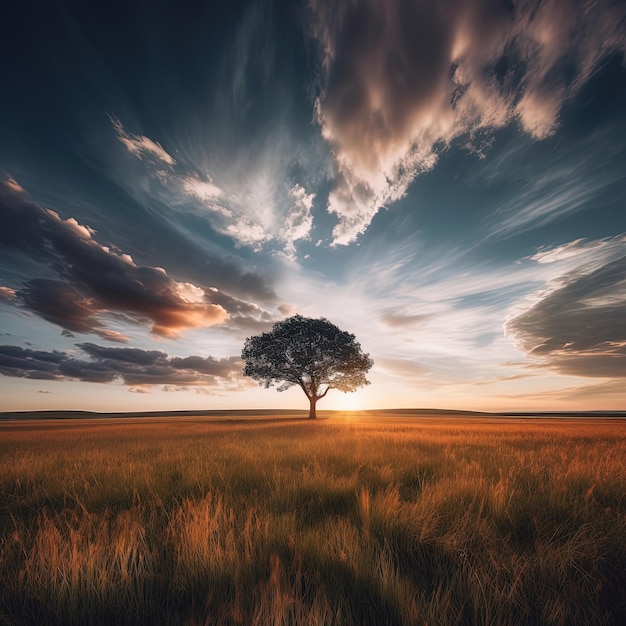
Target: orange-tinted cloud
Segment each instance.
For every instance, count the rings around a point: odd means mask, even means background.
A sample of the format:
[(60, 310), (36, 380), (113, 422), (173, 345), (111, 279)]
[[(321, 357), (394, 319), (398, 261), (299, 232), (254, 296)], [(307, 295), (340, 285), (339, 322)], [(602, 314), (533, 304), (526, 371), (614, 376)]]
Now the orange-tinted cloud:
[(0, 286), (0, 299), (3, 299), (9, 301), (15, 299), (16, 295), (16, 291), (14, 289), (4, 286)]
[(0, 244), (17, 249), (46, 264), (58, 277), (29, 280), (21, 289), (3, 288), (3, 294), (49, 321), (71, 332), (92, 332), (106, 339), (120, 341), (126, 338), (106, 327), (104, 316), (110, 312), (123, 312), (127, 319), (138, 323), (151, 322), (153, 333), (164, 336), (175, 336), (186, 328), (205, 327), (223, 324), (231, 317), (221, 302), (227, 303), (240, 313), (244, 303), (237, 308), (237, 299), (222, 294), (215, 288), (207, 290), (187, 282), (179, 282), (170, 277), (163, 268), (138, 266), (129, 255), (117, 252), (94, 239), (95, 231), (72, 218), (64, 219), (55, 212), (40, 207), (22, 192), (16, 193), (11, 186), (0, 185)]

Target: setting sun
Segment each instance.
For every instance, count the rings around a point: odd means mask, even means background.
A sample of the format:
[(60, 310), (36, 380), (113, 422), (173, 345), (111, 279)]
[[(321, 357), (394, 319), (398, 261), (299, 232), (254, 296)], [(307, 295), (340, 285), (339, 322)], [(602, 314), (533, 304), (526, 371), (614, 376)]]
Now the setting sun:
[(350, 393), (336, 393), (331, 397), (329, 396), (324, 403), (324, 405), (320, 404), (320, 410), (347, 411), (360, 411), (365, 410), (369, 407), (366, 406), (363, 394), (358, 392)]

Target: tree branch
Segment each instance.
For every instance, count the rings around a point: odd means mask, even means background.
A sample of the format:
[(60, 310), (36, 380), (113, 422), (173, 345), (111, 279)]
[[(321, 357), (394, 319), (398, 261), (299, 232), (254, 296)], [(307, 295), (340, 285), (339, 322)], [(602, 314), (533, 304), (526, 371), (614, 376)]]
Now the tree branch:
[(330, 384), (322, 394), (318, 396), (318, 399), (325, 397), (331, 387)]
[(305, 386), (304, 382), (301, 380), (299, 380), (298, 383), (299, 385), (302, 389), (309, 400), (311, 399), (311, 397)]

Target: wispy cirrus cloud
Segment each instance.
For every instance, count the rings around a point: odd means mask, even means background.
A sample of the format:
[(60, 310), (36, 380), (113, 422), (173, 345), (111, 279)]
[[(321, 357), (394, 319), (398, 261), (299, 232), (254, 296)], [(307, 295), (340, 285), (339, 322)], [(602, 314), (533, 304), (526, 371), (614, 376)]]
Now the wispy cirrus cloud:
[[(496, 204), (496, 210), (486, 218), (484, 226), (488, 237), (496, 239), (519, 235), (532, 229), (540, 228), (558, 219), (570, 216), (606, 200), (607, 194), (612, 194), (615, 199), (621, 197), (621, 190), (626, 176), (620, 168), (616, 168), (612, 165), (623, 157), (623, 145), (617, 138), (625, 131), (623, 127), (618, 126), (593, 133), (577, 140), (575, 146), (563, 147), (552, 155), (542, 155), (537, 164), (529, 148), (518, 147), (505, 151), (492, 161), (486, 164), (482, 173), (487, 181), (506, 179), (510, 186), (510, 191), (505, 200)], [(605, 147), (600, 154), (594, 152), (593, 145), (601, 145)]]
[(397, 376), (411, 380), (419, 379), (431, 375), (433, 371), (431, 366), (422, 364), (415, 360), (408, 359), (388, 358), (377, 359), (377, 367), (389, 375)]
[(614, 253), (622, 246), (626, 244), (626, 235), (614, 237), (609, 237), (597, 240), (588, 240), (581, 238), (557, 246), (549, 247), (544, 247), (528, 258), (541, 264), (553, 263), (582, 257), (589, 258), (602, 258), (607, 253)]
[[(117, 118), (111, 120), (120, 141), (128, 148), (129, 137), (134, 137), (133, 149), (128, 149), (134, 156), (144, 161), (147, 172), (158, 189), (159, 195), (166, 198), (169, 205), (185, 212), (191, 212), (207, 220), (215, 231), (229, 237), (239, 246), (245, 246), (259, 252), (269, 242), (279, 245), (287, 258), (295, 259), (297, 242), (308, 238), (313, 222), (311, 211), (315, 194), (307, 192), (300, 183), (291, 184), (284, 174), (293, 164), (289, 162), (294, 148), (286, 137), (279, 137), (265, 143), (256, 159), (245, 153), (236, 157), (229, 167), (216, 166), (211, 174), (205, 166), (165, 160), (165, 151), (160, 159), (143, 160), (145, 150), (137, 148), (145, 144), (161, 147), (148, 138), (127, 133)], [(162, 168), (162, 162), (175, 167)]]
[(127, 322), (137, 324), (151, 323), (153, 334), (175, 338), (184, 329), (225, 325), (229, 320), (237, 325), (267, 322), (271, 316), (256, 305), (242, 301), (215, 288), (204, 288), (188, 282), (174, 280), (163, 268), (137, 265), (131, 257), (111, 245), (103, 245), (94, 238), (95, 231), (72, 218), (63, 219), (59, 214), (34, 203), (24, 191), (15, 192), (13, 186), (0, 183), (0, 245), (17, 250), (47, 266), (47, 273), (54, 272), (55, 278), (33, 278), (20, 288), (3, 286), (2, 293), (5, 299), (31, 310), (43, 318), (70, 332), (94, 333), (107, 340), (126, 341), (125, 336), (107, 326), (107, 313), (122, 313)]
[(214, 184), (211, 178), (207, 178), (206, 180), (202, 180), (193, 176), (188, 176), (181, 179), (183, 191), (190, 196), (202, 202), (204, 206), (227, 218), (231, 218), (233, 214), (230, 210), (220, 205), (220, 198), (224, 196), (224, 191)]
[(315, 194), (307, 194), (305, 189), (297, 183), (289, 192), (293, 204), (287, 216), (284, 224), (280, 232), (280, 237), (285, 243), (285, 252), (289, 258), (295, 258), (296, 250), (296, 241), (309, 239), (310, 234), (313, 222), (313, 217), (311, 211)]
[(175, 165), (176, 161), (160, 144), (143, 135), (137, 135), (126, 131), (120, 121), (114, 116), (110, 116), (111, 122), (119, 139), (129, 152), (141, 159), (147, 158), (156, 162), (170, 166)]
[(328, 210), (340, 220), (334, 230), (335, 244), (348, 244), (365, 231), (379, 208), (402, 197), (417, 174), (435, 166), (439, 152), (461, 137), (475, 151), (494, 131), (514, 121), (533, 138), (542, 139), (555, 132), (562, 105), (577, 92), (610, 53), (626, 51), (624, 24), (626, 9), (621, 3), (565, 0), (506, 4), (485, 0), (429, 2), (388, 1), (383, 3), (364, 0), (341, 4), (330, 0), (312, 0), (313, 32), (322, 49), (322, 82), (316, 108), (320, 130), (334, 152), (337, 172), (336, 183), (329, 196)]
[[(620, 379), (612, 379), (590, 384), (560, 385), (546, 389), (536, 389), (532, 394), (533, 410), (544, 411), (546, 406), (550, 406), (553, 402), (557, 402), (567, 410), (578, 411), (584, 410), (592, 403), (596, 411), (608, 410), (613, 414), (617, 408), (618, 412), (623, 405), (624, 389), (624, 381)], [(528, 392), (503, 395), (502, 400), (510, 405), (511, 401), (520, 401), (526, 403), (529, 396)]]
[[(623, 339), (624, 273), (618, 262), (624, 256), (626, 239), (622, 236), (595, 240), (580, 239), (542, 248), (527, 257), (512, 259), (506, 265), (472, 261), (471, 255), (446, 258), (436, 254), (416, 260), (409, 251), (391, 250), (371, 256), (364, 250), (363, 257), (370, 259), (357, 265), (349, 279), (350, 289), (328, 282), (300, 287), (313, 295), (324, 291), (324, 314), (338, 323), (368, 330), (368, 348), (376, 364), (373, 371), (405, 380), (407, 387), (422, 384), (427, 387), (455, 385), (462, 380), (469, 384), (510, 386), (521, 385), (527, 377), (551, 379), (553, 387), (558, 373), (609, 377), (618, 376)], [(550, 342), (544, 355), (532, 350), (543, 342), (541, 337), (559, 338), (569, 354), (558, 354)], [(574, 282), (577, 286), (551, 297), (552, 293)], [(419, 258), (419, 246), (413, 245), (413, 253)], [(385, 284), (385, 291), (380, 293), (376, 287)]]
[(125, 385), (132, 386), (136, 392), (139, 388), (146, 392), (146, 386), (160, 385), (177, 386), (205, 386), (226, 389), (235, 389), (242, 385), (241, 362), (238, 356), (220, 359), (199, 356), (171, 357), (162, 351), (127, 348), (109, 348), (90, 343), (75, 344), (85, 356), (81, 357), (74, 353), (55, 351), (44, 351), (7, 345), (0, 346), (0, 375), (50, 381), (77, 380), (86, 382), (109, 383), (120, 378)]
[(141, 161), (146, 173), (134, 168), (120, 171), (118, 162), (110, 166), (116, 171), (116, 178), (134, 195), (143, 201), (156, 199), (171, 211), (166, 219), (176, 219), (175, 213), (194, 216), (206, 222), (212, 230), (234, 242), (235, 246), (274, 253), (283, 258), (295, 260), (300, 242), (307, 239), (312, 228), (312, 202), (315, 195), (310, 190), (327, 175), (328, 155), (325, 145), (314, 130), (304, 133), (303, 126), (309, 126), (311, 112), (300, 110), (299, 95), (293, 83), (302, 79), (294, 57), (282, 53), (284, 32), (280, 32), (273, 3), (257, 2), (246, 5), (220, 54), (211, 88), (207, 93), (201, 115), (180, 119), (173, 132), (168, 133), (167, 140), (134, 132), (126, 128), (126, 121), (110, 116), (116, 136), (125, 148), (126, 156)]
[(381, 321), (386, 325), (392, 328), (405, 329), (411, 328), (425, 323), (433, 316), (428, 314), (406, 314), (393, 311), (389, 311), (382, 314)]

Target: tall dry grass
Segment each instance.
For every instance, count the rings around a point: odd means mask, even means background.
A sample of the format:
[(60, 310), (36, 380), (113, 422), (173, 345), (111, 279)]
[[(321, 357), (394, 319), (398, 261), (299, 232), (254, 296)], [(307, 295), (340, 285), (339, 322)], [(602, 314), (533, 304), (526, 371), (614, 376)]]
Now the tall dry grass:
[(355, 624), (626, 624), (626, 423), (615, 421), (557, 421), (385, 419), (381, 418), (332, 418), (313, 423), (295, 420), (218, 423), (205, 420), (14, 423), (0, 423), (0, 624)]

